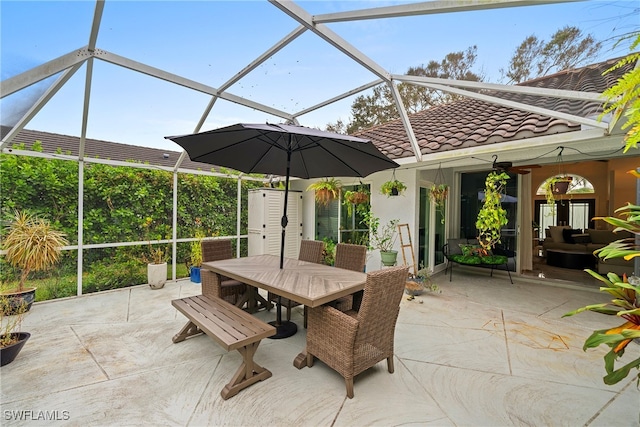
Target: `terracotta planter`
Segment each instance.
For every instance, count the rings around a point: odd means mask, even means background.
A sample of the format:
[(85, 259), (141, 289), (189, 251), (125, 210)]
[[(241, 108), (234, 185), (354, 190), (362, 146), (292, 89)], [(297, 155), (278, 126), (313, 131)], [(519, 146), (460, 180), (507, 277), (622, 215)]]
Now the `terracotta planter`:
[(148, 276), (148, 283), (151, 289), (161, 289), (165, 284), (167, 280), (167, 262), (160, 264), (148, 264), (148, 270), (147, 268)]
[(30, 333), (24, 332), (17, 332), (15, 333), (11, 333), (12, 337), (17, 335), (19, 337), (17, 342), (6, 347), (0, 348), (0, 366), (6, 365), (10, 363), (15, 359), (30, 336)]

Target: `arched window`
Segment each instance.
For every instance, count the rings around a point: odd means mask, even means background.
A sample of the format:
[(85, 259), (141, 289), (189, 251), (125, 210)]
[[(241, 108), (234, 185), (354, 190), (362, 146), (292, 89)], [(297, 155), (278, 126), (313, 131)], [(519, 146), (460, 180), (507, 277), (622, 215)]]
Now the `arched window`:
[(570, 181), (567, 190), (559, 194), (593, 194), (595, 191), (592, 183), (585, 178), (579, 175), (571, 174), (566, 174), (564, 175), (557, 175), (549, 177), (543, 181), (541, 185), (538, 188), (536, 192), (537, 195), (545, 195), (546, 191), (550, 181), (557, 178), (561, 178), (566, 177), (570, 178)]

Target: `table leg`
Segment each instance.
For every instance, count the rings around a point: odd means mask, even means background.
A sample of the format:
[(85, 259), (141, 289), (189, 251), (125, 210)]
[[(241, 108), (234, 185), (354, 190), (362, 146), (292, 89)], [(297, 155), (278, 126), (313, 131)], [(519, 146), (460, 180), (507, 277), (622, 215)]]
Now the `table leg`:
[(246, 302), (247, 306), (244, 310), (250, 313), (254, 313), (258, 311), (263, 308), (269, 310), (273, 305), (260, 295), (257, 288), (249, 285), (247, 285), (247, 290), (242, 297), (236, 304), (237, 307), (242, 308)]

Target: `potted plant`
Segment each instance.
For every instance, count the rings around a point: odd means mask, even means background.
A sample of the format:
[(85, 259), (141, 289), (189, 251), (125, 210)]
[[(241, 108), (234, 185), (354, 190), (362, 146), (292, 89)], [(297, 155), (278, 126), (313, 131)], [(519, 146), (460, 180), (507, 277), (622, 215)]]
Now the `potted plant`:
[(17, 310), (25, 301), (27, 312), (30, 308), (35, 298), (36, 287), (25, 287), (29, 274), (33, 271), (44, 271), (50, 268), (59, 260), (62, 247), (68, 244), (65, 234), (53, 229), (49, 221), (45, 219), (24, 211), (15, 211), (13, 219), (6, 228), (7, 233), (3, 244), (6, 250), (5, 259), (11, 265), (21, 270), (17, 287), (3, 291), (2, 295), (7, 297), (10, 303), (9, 307), (13, 307)]
[(339, 197), (342, 185), (340, 181), (334, 178), (326, 178), (319, 181), (313, 183), (308, 186), (307, 191), (315, 190), (315, 198), (317, 203), (321, 205), (326, 206), (333, 200)]
[(382, 184), (380, 190), (381, 194), (383, 194), (389, 197), (392, 196), (397, 196), (403, 193), (407, 189), (406, 185), (402, 182), (395, 178)]
[(163, 246), (153, 246), (152, 242), (149, 242), (149, 253), (144, 257), (147, 264), (147, 277), (148, 283), (151, 289), (159, 289), (163, 288), (167, 280), (167, 263), (166, 259), (167, 257)]
[[(608, 273), (605, 277), (587, 268), (588, 273), (606, 285), (599, 290), (611, 294), (613, 298), (609, 303), (589, 305), (567, 313), (562, 317), (569, 316), (586, 311), (591, 311), (607, 315), (614, 315), (625, 321), (620, 325), (613, 328), (598, 330), (594, 331), (585, 341), (583, 349), (594, 348), (602, 344), (609, 346), (610, 350), (604, 357), (606, 374), (603, 378), (605, 384), (610, 385), (615, 384), (625, 378), (634, 367), (638, 372), (637, 378), (640, 382), (640, 355), (636, 354), (624, 365), (615, 369), (615, 362), (623, 357), (628, 344), (633, 340), (640, 340), (640, 279), (634, 276), (629, 279), (625, 276), (621, 277), (614, 273)], [(598, 217), (594, 219), (604, 221), (616, 227), (614, 231), (628, 231), (633, 233), (636, 237), (640, 235), (640, 206), (629, 204), (614, 211), (620, 216), (614, 217)], [(634, 238), (619, 240), (593, 252), (602, 259), (623, 257), (628, 261), (640, 256), (640, 247), (637, 246)], [(640, 179), (640, 174), (634, 170), (628, 171)]]
[(380, 225), (380, 219), (369, 212), (365, 217), (364, 222), (368, 225), (370, 233), (370, 245), (373, 249), (377, 249), (380, 251), (381, 261), (384, 266), (391, 266), (395, 265), (397, 258), (397, 251), (393, 250), (395, 242), (398, 236), (397, 225), (399, 221), (398, 219), (393, 219), (384, 225)]
[(410, 275), (409, 279), (405, 285), (405, 292), (409, 295), (408, 299), (411, 300), (416, 296), (423, 294), (425, 291), (429, 292), (438, 293), (442, 292), (438, 285), (434, 284), (431, 279), (428, 269), (424, 268), (421, 262), (420, 268), (414, 275)]
[(433, 184), (429, 190), (429, 197), (431, 201), (433, 201), (436, 206), (436, 209), (442, 213), (443, 217), (441, 221), (444, 225), (444, 211), (448, 195), (449, 187), (447, 184)]
[(476, 222), (476, 227), (479, 233), (478, 240), (483, 249), (490, 251), (500, 240), (502, 227), (508, 223), (507, 212), (502, 208), (501, 201), (506, 189), (506, 182), (509, 178), (508, 174), (502, 171), (492, 171), (487, 176), (485, 182), (485, 199), (483, 205), (478, 214)]
[(190, 281), (194, 283), (201, 283), (201, 277), (200, 273), (202, 262), (202, 247), (201, 242), (204, 237), (204, 233), (198, 229), (195, 236), (197, 240), (190, 242), (190, 256), (187, 263), (187, 267), (189, 271), (190, 275)]
[(370, 198), (370, 192), (367, 187), (361, 184), (354, 190), (345, 191), (343, 194), (343, 203), (347, 208), (348, 214), (351, 215), (353, 211), (353, 207), (355, 206), (357, 211), (361, 213), (361, 207), (364, 207), (365, 211), (362, 211), (363, 215), (366, 211), (366, 206), (368, 205)]
[(30, 337), (30, 333), (26, 332), (21, 332), (20, 329), (24, 316), (28, 310), (28, 303), (24, 300), (20, 300), (18, 304), (6, 295), (0, 294), (0, 367), (10, 363), (16, 358), (26, 342)]
[(569, 186), (573, 178), (570, 176), (563, 176), (555, 176), (550, 178), (546, 181), (544, 186), (545, 192), (545, 196), (547, 204), (553, 209), (555, 206), (555, 199), (556, 195), (566, 194)]

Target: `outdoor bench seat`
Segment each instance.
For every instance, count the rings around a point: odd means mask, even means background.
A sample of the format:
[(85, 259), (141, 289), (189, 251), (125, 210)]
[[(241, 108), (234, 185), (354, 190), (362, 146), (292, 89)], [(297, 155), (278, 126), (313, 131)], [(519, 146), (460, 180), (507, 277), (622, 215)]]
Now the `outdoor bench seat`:
[(445, 271), (449, 270), (450, 282), (452, 279), (452, 272), (454, 264), (470, 266), (489, 267), (491, 272), (490, 276), (493, 277), (493, 270), (501, 266), (504, 266), (509, 276), (511, 284), (513, 283), (508, 264), (509, 257), (514, 257), (516, 253), (498, 248), (494, 249), (492, 254), (485, 255), (481, 255), (477, 253), (463, 253), (462, 247), (467, 246), (476, 246), (471, 239), (449, 239), (448, 243), (443, 246), (443, 253), (447, 261), (447, 265)]
[(275, 334), (277, 329), (235, 306), (219, 298), (213, 298), (201, 295), (172, 300), (172, 305), (189, 319), (187, 323), (173, 338), (174, 344), (183, 341), (189, 337), (205, 333), (215, 341), (227, 351), (238, 350), (243, 357), (243, 361), (231, 381), (221, 390), (221, 395), (225, 400), (235, 395), (241, 390), (257, 382), (271, 377), (272, 373), (254, 362), (253, 357), (261, 340)]

